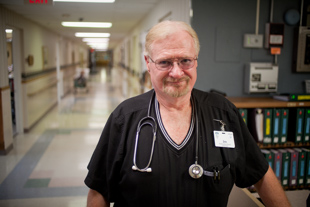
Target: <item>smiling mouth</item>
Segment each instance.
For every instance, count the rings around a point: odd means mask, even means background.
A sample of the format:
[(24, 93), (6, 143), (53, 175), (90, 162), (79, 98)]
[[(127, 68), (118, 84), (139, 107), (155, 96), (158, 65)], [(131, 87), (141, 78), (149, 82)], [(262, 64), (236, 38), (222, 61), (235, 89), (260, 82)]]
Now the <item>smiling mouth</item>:
[(177, 79), (168, 79), (164, 80), (164, 83), (170, 85), (168, 84), (173, 85), (179, 85), (183, 83), (184, 82), (188, 83), (188, 82), (190, 78), (188, 77), (183, 77), (185, 78)]
[(179, 84), (185, 81), (186, 80), (182, 80), (178, 81), (168, 81), (165, 83), (176, 85), (174, 84)]

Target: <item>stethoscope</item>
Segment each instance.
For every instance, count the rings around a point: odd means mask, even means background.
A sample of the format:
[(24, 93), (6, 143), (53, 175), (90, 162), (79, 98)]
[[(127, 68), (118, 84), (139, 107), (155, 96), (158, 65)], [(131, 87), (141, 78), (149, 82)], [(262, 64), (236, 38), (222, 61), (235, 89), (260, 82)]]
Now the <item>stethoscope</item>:
[[(141, 119), (138, 124), (137, 129), (135, 141), (135, 146), (133, 159), (133, 163), (132, 170), (143, 172), (152, 172), (152, 168), (150, 166), (152, 159), (154, 151), (155, 142), (156, 140), (157, 124), (155, 120), (150, 114), (151, 107), (153, 100), (155, 96), (155, 92), (153, 92), (153, 94), (151, 98), (149, 103), (147, 116)], [(147, 126), (145, 125), (149, 125), (152, 127), (153, 133), (153, 139), (151, 151), (149, 161), (145, 168), (139, 168), (136, 163), (137, 148), (139, 139), (139, 135), (141, 130), (143, 126)], [(190, 166), (189, 169), (189, 175), (193, 178), (197, 179), (201, 177), (204, 173), (203, 169), (198, 163), (198, 152), (199, 146), (198, 141), (198, 122), (197, 109), (194, 108), (196, 127), (196, 148), (195, 163)]]
[[(142, 172), (152, 172), (152, 169), (149, 167), (151, 163), (153, 155), (156, 138), (157, 126), (157, 124), (155, 120), (152, 116), (150, 116), (151, 105), (153, 101), (154, 95), (155, 97), (155, 92), (153, 92), (153, 94), (150, 100), (148, 108), (148, 112), (147, 116), (141, 119), (138, 124), (137, 129), (135, 141), (135, 147), (134, 151), (133, 164), (132, 169), (135, 170)], [(153, 133), (153, 140), (152, 145), (151, 152), (150, 156), (149, 161), (146, 167), (141, 169), (141, 168), (138, 167), (136, 163), (136, 159), (137, 149), (139, 137), (140, 132), (143, 126), (147, 126), (145, 125), (149, 125), (152, 127)]]

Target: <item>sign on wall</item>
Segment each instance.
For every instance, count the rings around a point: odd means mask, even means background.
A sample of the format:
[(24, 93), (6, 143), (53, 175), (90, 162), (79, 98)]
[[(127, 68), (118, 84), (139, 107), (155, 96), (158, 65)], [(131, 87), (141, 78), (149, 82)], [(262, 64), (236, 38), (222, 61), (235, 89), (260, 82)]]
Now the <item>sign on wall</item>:
[(53, 3), (53, 0), (24, 0), (24, 4), (27, 5), (51, 5), (52, 7)]

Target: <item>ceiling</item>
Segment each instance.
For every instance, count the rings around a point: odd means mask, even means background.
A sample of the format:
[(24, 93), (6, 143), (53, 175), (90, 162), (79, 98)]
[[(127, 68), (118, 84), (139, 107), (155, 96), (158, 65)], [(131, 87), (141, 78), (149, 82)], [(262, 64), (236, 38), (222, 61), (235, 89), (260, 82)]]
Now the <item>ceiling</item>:
[[(54, 6), (42, 5), (24, 5), (24, 0), (0, 0), (0, 5), (26, 18), (63, 36), (81, 41), (81, 39), (74, 36), (75, 32), (106, 32), (111, 33), (109, 45), (109, 49), (113, 49), (154, 7), (160, 0), (117, 0), (113, 3), (74, 3), (54, 2)], [(64, 27), (60, 24), (63, 21), (107, 22), (112, 22), (112, 27), (107, 29), (87, 28), (74, 28)]]

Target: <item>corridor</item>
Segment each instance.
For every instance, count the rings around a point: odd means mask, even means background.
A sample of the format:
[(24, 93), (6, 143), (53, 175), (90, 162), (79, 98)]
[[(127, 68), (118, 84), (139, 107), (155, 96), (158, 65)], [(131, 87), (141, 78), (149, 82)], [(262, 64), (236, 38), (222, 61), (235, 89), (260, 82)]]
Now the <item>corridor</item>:
[[(50, 111), (28, 132), (14, 137), (14, 147), (7, 156), (0, 156), (0, 177), (0, 207), (43, 207), (71, 207), (86, 206), (86, 198), (88, 189), (84, 184), (84, 179), (87, 173), (87, 165), (94, 149), (97, 143), (102, 130), (109, 115), (117, 105), (127, 97), (134, 94), (127, 88), (133, 88), (130, 84), (124, 84), (124, 78), (127, 78), (126, 72), (119, 69), (112, 69), (110, 72), (102, 68), (95, 74), (89, 76), (88, 83), (88, 92), (80, 88), (76, 93), (67, 94), (61, 101), (61, 102)], [(131, 87), (123, 88), (128, 85)]]

